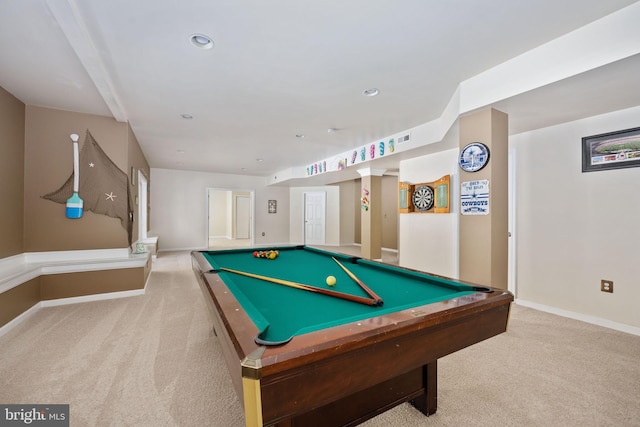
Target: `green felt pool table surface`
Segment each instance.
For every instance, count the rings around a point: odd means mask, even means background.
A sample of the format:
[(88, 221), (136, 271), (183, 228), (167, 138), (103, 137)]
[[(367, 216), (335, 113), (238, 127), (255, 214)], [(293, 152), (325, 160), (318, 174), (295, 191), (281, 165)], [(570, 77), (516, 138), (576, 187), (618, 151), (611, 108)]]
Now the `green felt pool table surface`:
[[(274, 259), (258, 258), (253, 256), (254, 249), (245, 249), (203, 252), (204, 256), (229, 288), (262, 333), (259, 337), (266, 342), (285, 342), (297, 335), (431, 303), (464, 296), (477, 291), (473, 286), (441, 277), (308, 247), (278, 247), (279, 255)], [(295, 288), (221, 270), (225, 268), (284, 280), (342, 293), (369, 298), (366, 292), (334, 261), (334, 257), (384, 301), (381, 306), (373, 306)], [(330, 286), (325, 282), (329, 275), (336, 277), (336, 285)]]

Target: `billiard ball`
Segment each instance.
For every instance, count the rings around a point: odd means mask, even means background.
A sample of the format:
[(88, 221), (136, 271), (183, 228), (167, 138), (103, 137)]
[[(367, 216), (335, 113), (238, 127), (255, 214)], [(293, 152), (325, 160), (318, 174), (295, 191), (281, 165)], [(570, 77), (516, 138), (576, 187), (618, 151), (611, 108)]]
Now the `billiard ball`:
[(258, 251), (254, 251), (253, 253), (253, 257), (256, 257), (257, 259), (258, 255)]
[(326, 278), (326, 282), (328, 286), (334, 286), (336, 283), (336, 278), (333, 276), (329, 276)]

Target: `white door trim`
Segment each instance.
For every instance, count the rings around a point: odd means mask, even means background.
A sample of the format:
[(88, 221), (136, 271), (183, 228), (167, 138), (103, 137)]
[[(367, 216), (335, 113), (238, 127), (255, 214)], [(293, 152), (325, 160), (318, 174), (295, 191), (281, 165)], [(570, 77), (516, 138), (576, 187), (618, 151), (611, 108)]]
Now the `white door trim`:
[(210, 205), (209, 200), (211, 191), (236, 192), (244, 192), (249, 193), (250, 201), (249, 216), (250, 214), (250, 246), (255, 245), (255, 194), (254, 190), (249, 189), (227, 188), (207, 187), (205, 190), (206, 218), (205, 241), (206, 243), (204, 247), (209, 247), (210, 221)]
[(138, 198), (137, 202), (138, 218), (138, 241), (142, 242), (147, 239), (148, 217), (147, 212), (148, 198), (148, 180), (141, 170), (138, 170)]
[(513, 295), (517, 297), (517, 261), (516, 240), (517, 238), (516, 231), (516, 153), (515, 149), (509, 149), (508, 154), (508, 289)]

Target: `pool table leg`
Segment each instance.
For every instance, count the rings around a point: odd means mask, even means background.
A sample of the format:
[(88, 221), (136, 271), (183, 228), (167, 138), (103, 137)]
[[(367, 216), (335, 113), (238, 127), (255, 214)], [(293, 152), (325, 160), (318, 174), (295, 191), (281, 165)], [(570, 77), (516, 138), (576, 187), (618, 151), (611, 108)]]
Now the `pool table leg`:
[(258, 348), (244, 358), (241, 363), (243, 396), (245, 416), (245, 427), (263, 427), (261, 391), (262, 364), (261, 359), (267, 347), (262, 346)]
[(422, 380), (425, 391), (425, 394), (411, 400), (410, 403), (417, 409), (427, 416), (434, 414), (437, 409), (437, 360), (423, 366), (422, 371), (423, 378)]
[(243, 393), (245, 416), (245, 427), (263, 427), (260, 383), (259, 379), (242, 378), (243, 386)]

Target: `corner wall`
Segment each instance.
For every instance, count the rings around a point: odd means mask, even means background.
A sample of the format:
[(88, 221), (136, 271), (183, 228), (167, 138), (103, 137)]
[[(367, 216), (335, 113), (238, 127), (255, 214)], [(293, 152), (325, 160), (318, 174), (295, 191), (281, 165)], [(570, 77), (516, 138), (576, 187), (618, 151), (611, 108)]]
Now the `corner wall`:
[[(340, 244), (344, 245), (361, 244), (361, 180), (357, 179), (338, 183), (340, 190)], [(398, 192), (398, 180), (396, 176), (382, 176), (382, 219), (380, 225), (382, 229), (382, 249), (398, 250), (398, 218), (399, 218), (397, 202)]]
[[(516, 299), (633, 326), (640, 327), (640, 284), (638, 272), (640, 232), (640, 168), (581, 173), (581, 137), (640, 126), (640, 106), (625, 110), (512, 136), (509, 141), (516, 157), (516, 227), (515, 235), (517, 248)], [(600, 279), (608, 279), (614, 281), (614, 294), (600, 292)]]
[(458, 278), (458, 248), (459, 178), (457, 164), (458, 148), (402, 161), (400, 165), (399, 181), (413, 183), (430, 182), (438, 179), (445, 175), (451, 175), (450, 190), (450, 213), (443, 214), (417, 213), (399, 214), (399, 265), (453, 278)]
[[(640, 168), (633, 168), (585, 173), (581, 173), (581, 137), (639, 126), (640, 106), (629, 109), (520, 134), (510, 136), (509, 145), (515, 156), (515, 202), (515, 225), (512, 229), (516, 247), (515, 275), (516, 299), (519, 303), (619, 329), (620, 324), (640, 329), (640, 311), (636, 308), (640, 297), (640, 286), (636, 266), (639, 260), (640, 228), (637, 224), (640, 213)], [(451, 215), (400, 214), (399, 265), (457, 278), (457, 234), (457, 221), (452, 221), (459, 211), (458, 148), (404, 161), (400, 164), (400, 181), (423, 182), (445, 174), (451, 174)], [(600, 292), (600, 279), (614, 280), (614, 294)]]
[(79, 143), (81, 148), (88, 128), (107, 156), (129, 176), (128, 149), (128, 124), (117, 122), (113, 118), (64, 111), (32, 106), (27, 106), (25, 127), (24, 198), (24, 251), (31, 252), (62, 250), (103, 249), (128, 247), (127, 232), (122, 226), (119, 219), (87, 212), (79, 219), (68, 219), (65, 215), (65, 206), (42, 198), (46, 194), (59, 188), (73, 172), (73, 147), (69, 135), (76, 132), (80, 137)]
[[(337, 184), (340, 194), (339, 198), (340, 208), (340, 245), (349, 245), (360, 242), (359, 236), (359, 221), (356, 223), (356, 214), (359, 216), (359, 199), (356, 204), (356, 197), (360, 191), (359, 181), (352, 180), (343, 182)], [(358, 231), (356, 240), (356, 231)], [(356, 224), (358, 228), (356, 229)]]
[(290, 189), (290, 243), (295, 244), (304, 244), (304, 192), (326, 192), (325, 240), (325, 245), (340, 245), (340, 222), (341, 218), (340, 201), (340, 186), (330, 186), (306, 187), (296, 187)]
[(24, 252), (23, 240), (24, 192), (24, 157), (25, 139), (24, 135), (25, 123), (25, 105), (11, 94), (0, 87), (0, 183), (0, 235), (0, 258), (8, 257)]
[[(194, 172), (152, 168), (151, 173), (152, 184), (150, 193), (152, 198), (151, 221), (151, 232), (158, 236), (160, 250), (183, 250), (206, 249), (208, 245), (207, 226), (207, 188), (215, 188), (235, 189), (246, 191), (254, 191), (254, 232), (256, 245), (289, 243), (289, 188), (285, 187), (266, 186), (266, 180), (262, 177)], [(268, 214), (268, 200), (277, 200), (277, 214)]]

